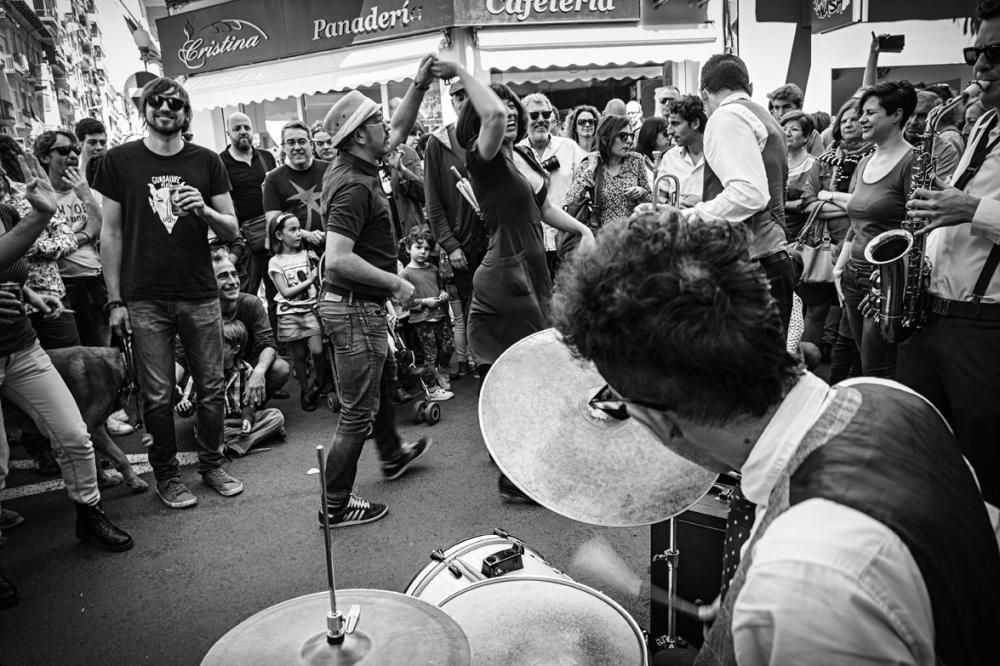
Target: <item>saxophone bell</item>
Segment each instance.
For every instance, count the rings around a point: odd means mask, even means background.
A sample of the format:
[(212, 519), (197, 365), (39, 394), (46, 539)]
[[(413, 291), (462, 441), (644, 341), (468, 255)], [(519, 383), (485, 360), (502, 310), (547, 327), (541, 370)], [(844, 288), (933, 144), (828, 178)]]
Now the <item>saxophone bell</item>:
[(912, 329), (908, 327), (908, 312), (906, 306), (908, 298), (907, 286), (909, 267), (909, 255), (914, 245), (914, 237), (910, 232), (899, 229), (884, 232), (876, 236), (866, 245), (864, 253), (865, 259), (875, 267), (871, 280), (872, 284), (872, 304), (877, 312), (875, 320), (883, 339), (888, 343), (901, 342)]

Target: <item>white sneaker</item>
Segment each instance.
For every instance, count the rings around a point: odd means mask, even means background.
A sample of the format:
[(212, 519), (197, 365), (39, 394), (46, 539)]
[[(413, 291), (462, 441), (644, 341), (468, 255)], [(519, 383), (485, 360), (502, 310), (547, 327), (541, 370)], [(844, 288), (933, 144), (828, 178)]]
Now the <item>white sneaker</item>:
[(434, 373), (435, 377), (439, 386), (446, 391), (450, 391), (452, 387), (450, 382), (449, 373), (446, 369), (443, 372), (441, 368), (435, 368)]
[(106, 427), (110, 435), (115, 436), (122, 436), (130, 434), (134, 431), (134, 427), (115, 418), (112, 416), (106, 420)]
[(454, 393), (437, 386), (428, 389), (428, 396), (430, 401), (445, 401), (454, 397)]
[(129, 418), (127, 414), (124, 409), (120, 409), (110, 415), (110, 418), (112, 418), (123, 423), (129, 423)]

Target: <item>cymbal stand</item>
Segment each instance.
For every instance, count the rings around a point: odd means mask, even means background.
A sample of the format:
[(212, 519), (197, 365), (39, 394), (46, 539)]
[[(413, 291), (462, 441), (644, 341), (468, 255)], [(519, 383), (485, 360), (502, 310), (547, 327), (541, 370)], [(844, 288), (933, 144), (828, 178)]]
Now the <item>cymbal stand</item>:
[(672, 516), (669, 520), (669, 548), (665, 551), (654, 556), (653, 561), (666, 561), (668, 568), (667, 597), (668, 615), (667, 614), (668, 623), (667, 634), (658, 638), (656, 642), (660, 648), (669, 649), (682, 646), (684, 641), (677, 636), (676, 625), (676, 617), (677, 603), (676, 594), (679, 551), (676, 545), (676, 519)]
[(335, 577), (332, 553), (326, 483), (324, 446), (317, 446), (317, 453), (322, 500), (321, 511), (323, 517), (325, 552), (326, 550), (326, 565), (330, 602), (330, 609), (327, 615), (327, 632), (326, 637), (327, 643), (333, 645), (343, 643), (345, 636), (344, 620), (342, 614), (337, 610), (335, 586)]

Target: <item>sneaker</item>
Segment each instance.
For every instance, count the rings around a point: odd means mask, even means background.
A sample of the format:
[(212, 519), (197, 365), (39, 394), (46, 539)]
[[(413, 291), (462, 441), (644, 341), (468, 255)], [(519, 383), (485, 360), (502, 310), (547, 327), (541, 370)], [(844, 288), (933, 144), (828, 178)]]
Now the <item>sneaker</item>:
[(109, 418), (113, 418), (121, 422), (125, 423), (129, 423), (129, 418), (127, 414), (124, 409), (119, 409), (111, 414)]
[(106, 421), (105, 425), (109, 434), (113, 436), (122, 436), (130, 434), (135, 430), (133, 426), (118, 419), (111, 415)]
[(435, 377), (439, 386), (448, 392), (452, 389), (448, 371), (445, 369), (437, 368), (434, 372)]
[(431, 438), (421, 438), (414, 443), (401, 442), (401, 454), (395, 461), (382, 464), (382, 468), (383, 476), (388, 480), (395, 480), (399, 478), (408, 470), (410, 466), (426, 453), (432, 442)]
[(445, 401), (454, 397), (454, 393), (439, 386), (435, 386), (428, 389), (428, 397), (430, 401)]
[(12, 529), (23, 523), (25, 519), (22, 515), (12, 510), (6, 509), (0, 509), (0, 531)]
[(202, 474), (203, 482), (211, 488), (223, 496), (228, 497), (237, 495), (244, 491), (244, 483), (231, 475), (220, 467), (214, 469)]
[(164, 480), (158, 480), (156, 483), (156, 490), (157, 494), (168, 507), (176, 509), (191, 507), (197, 504), (197, 499), (183, 483), (179, 477), (174, 477)]
[[(351, 493), (349, 501), (345, 507), (335, 512), (328, 510), (329, 525), (331, 529), (374, 522), (384, 517), (389, 510), (386, 504), (373, 504)], [(325, 527), (322, 511), (317, 513), (320, 526)]]

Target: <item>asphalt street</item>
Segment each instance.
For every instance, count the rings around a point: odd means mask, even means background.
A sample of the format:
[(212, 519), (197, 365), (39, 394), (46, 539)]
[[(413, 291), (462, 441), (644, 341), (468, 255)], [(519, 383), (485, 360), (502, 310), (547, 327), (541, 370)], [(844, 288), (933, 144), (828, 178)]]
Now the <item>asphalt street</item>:
[[(75, 513), (64, 491), (59, 488), (4, 500), (4, 505), (25, 515), (26, 523), (6, 533), (8, 545), (0, 551), (0, 564), (21, 592), (20, 605), (0, 612), (0, 662), (1, 666), (125, 664), (196, 665), (219, 638), (244, 619), (279, 602), (326, 589), (323, 536), (316, 519), (320, 498), (319, 476), (307, 474), (316, 464), (316, 445), (329, 445), (337, 417), (324, 409), (304, 414), (295, 399), (272, 403), (286, 412), (288, 440), (233, 462), (228, 469), (246, 483), (243, 495), (225, 499), (203, 486), (193, 465), (182, 467), (183, 478), (199, 498), (198, 506), (185, 510), (169, 510), (152, 492), (132, 496), (124, 486), (104, 491), (104, 505), (110, 516), (135, 537), (135, 549), (116, 555), (76, 541), (73, 531)], [(429, 552), (502, 527), (517, 536), (579, 582), (601, 588), (600, 584), (568, 566), (578, 546), (594, 534), (604, 535), (633, 570), (646, 579), (649, 559), (649, 528), (599, 528), (572, 521), (540, 507), (503, 504), (497, 492), (497, 468), (489, 461), (476, 417), (476, 380), (467, 378), (455, 383), (456, 398), (442, 404), (442, 421), (434, 426), (414, 425), (407, 404), (397, 416), (405, 440), (429, 435), (435, 441), (429, 453), (402, 478), (391, 483), (382, 480), (373, 444), (365, 446), (355, 490), (360, 496), (390, 505), (389, 516), (376, 523), (331, 531), (337, 582), (339, 588), (376, 588), (401, 592), (428, 561)], [(22, 462), (10, 475), (4, 497), (37, 490), (40, 478)], [(649, 602), (606, 590), (644, 628), (648, 627)], [(117, 440), (127, 454), (144, 453), (137, 435)], [(182, 423), (182, 450), (194, 451), (189, 422)], [(12, 457), (25, 458), (23, 450), (14, 446)], [(142, 476), (152, 484), (151, 472)]]

